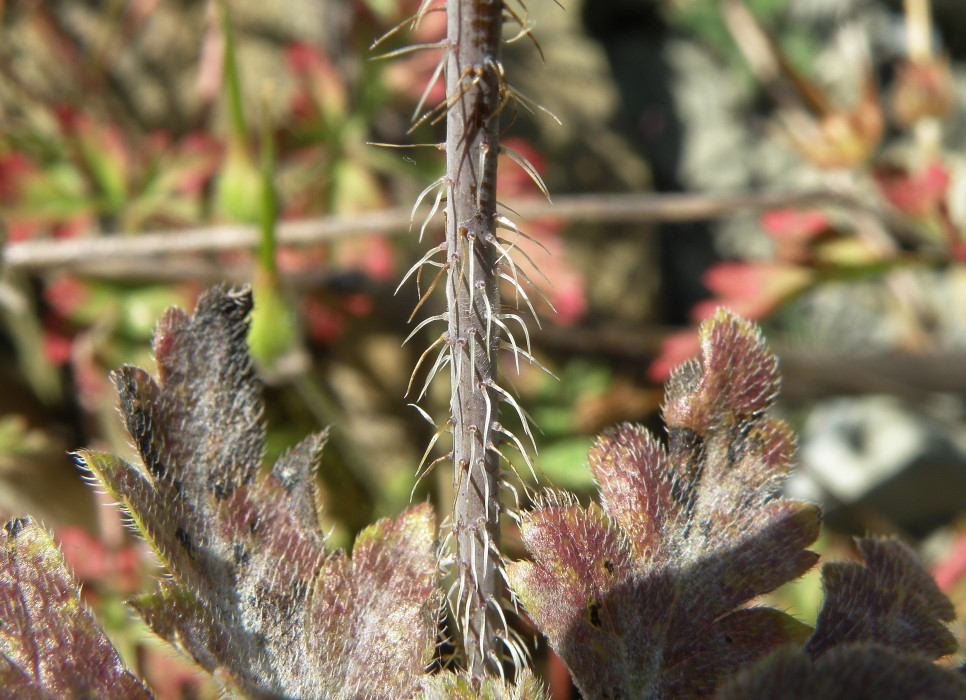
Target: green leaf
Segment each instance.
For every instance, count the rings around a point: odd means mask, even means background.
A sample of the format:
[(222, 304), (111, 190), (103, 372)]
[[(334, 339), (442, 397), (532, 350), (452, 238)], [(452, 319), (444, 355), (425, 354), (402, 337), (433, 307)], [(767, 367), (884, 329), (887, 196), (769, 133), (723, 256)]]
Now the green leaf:
[(588, 437), (574, 437), (567, 439), (557, 440), (542, 448), (539, 457), (539, 465), (540, 469), (550, 482), (561, 488), (577, 490), (586, 490), (594, 484), (593, 476), (585, 467), (585, 457), (592, 444), (592, 439)]
[(217, 179), (215, 197), (216, 209), (219, 214), (229, 220), (249, 224), (259, 223), (262, 215), (263, 207), (263, 186), (261, 173), (252, 156), (245, 141), (233, 138), (229, 141), (227, 154)]
[(256, 303), (252, 315), (252, 322), (249, 337), (249, 345), (252, 356), (259, 366), (269, 370), (273, 369), (286, 357), (298, 351), (299, 336), (296, 313), (275, 280), (264, 274), (256, 274), (255, 297)]

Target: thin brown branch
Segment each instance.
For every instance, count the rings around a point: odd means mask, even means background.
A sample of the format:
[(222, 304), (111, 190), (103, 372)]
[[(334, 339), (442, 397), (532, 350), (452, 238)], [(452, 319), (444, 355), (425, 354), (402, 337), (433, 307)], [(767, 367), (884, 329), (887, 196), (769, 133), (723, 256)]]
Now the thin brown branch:
[[(830, 396), (876, 394), (888, 394), (910, 401), (926, 401), (938, 393), (966, 394), (966, 374), (960, 369), (966, 365), (966, 356), (961, 352), (948, 352), (913, 354), (888, 351), (873, 353), (849, 353), (818, 350), (811, 352), (779, 344), (774, 347), (782, 366), (782, 401), (792, 404)], [(654, 357), (660, 352), (662, 340), (681, 329), (661, 326), (629, 327), (611, 324), (590, 328), (574, 327), (566, 328), (550, 326), (533, 333), (534, 344), (557, 354), (602, 357), (612, 362), (625, 362), (637, 368), (643, 358)]]
[[(870, 212), (882, 220), (894, 235), (910, 243), (922, 243), (920, 237), (905, 223), (887, 212), (876, 210), (856, 200), (828, 190), (805, 192), (768, 192), (731, 195), (683, 194), (666, 195), (646, 194), (599, 194), (558, 196), (552, 204), (541, 198), (512, 201), (507, 204), (523, 219), (551, 217), (569, 222), (630, 223), (712, 220), (742, 211), (754, 211), (788, 207), (823, 205)], [(256, 228), (238, 225), (221, 225), (191, 229), (152, 231), (135, 235), (107, 234), (94, 237), (52, 240), (42, 239), (12, 243), (3, 251), (4, 263), (9, 268), (32, 272), (68, 267), (79, 273), (86, 273), (85, 265), (98, 266), (105, 260), (142, 260), (162, 257), (256, 248), (258, 236)], [(409, 231), (410, 212), (401, 208), (344, 217), (338, 216), (283, 222), (278, 226), (279, 245), (304, 246), (360, 235), (396, 235)]]
[[(112, 259), (87, 261), (71, 270), (75, 274), (88, 278), (128, 284), (175, 283), (189, 280), (202, 285), (210, 286), (225, 282), (236, 285), (252, 284), (258, 268), (253, 261), (225, 264), (210, 260), (165, 258), (158, 259), (144, 258)], [(340, 294), (373, 293), (378, 284), (361, 271), (340, 267), (329, 268), (287, 272), (281, 282), (285, 288), (299, 292), (312, 292), (327, 291)]]

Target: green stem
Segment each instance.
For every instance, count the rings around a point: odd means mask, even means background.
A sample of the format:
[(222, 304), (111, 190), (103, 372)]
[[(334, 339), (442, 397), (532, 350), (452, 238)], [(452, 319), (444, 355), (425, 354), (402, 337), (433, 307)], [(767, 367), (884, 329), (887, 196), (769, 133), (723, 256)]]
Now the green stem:
[(278, 217), (278, 198), (274, 180), (275, 172), (275, 148), (267, 98), (263, 110), (263, 123), (262, 123), (260, 164), (261, 176), (260, 241), (258, 253), (259, 265), (264, 274), (274, 282), (277, 277), (276, 240), (276, 225)]
[(224, 75), (227, 86), (231, 127), (231, 135), (233, 139), (244, 140), (247, 131), (246, 127), (239, 74), (237, 62), (233, 30), (228, 0), (221, 0), (222, 23), (225, 45)]

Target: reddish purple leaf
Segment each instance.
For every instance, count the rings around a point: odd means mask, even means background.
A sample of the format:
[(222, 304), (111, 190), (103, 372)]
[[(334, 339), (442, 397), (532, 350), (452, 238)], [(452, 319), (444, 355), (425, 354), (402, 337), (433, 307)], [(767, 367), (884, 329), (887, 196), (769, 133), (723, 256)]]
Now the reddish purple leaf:
[(402, 697), (416, 689), (435, 648), (441, 594), (436, 587), (435, 529), (430, 505), (413, 507), (395, 521), (381, 521), (360, 534), (352, 561), (342, 552), (328, 553), (319, 526), (314, 470), (326, 436), (311, 436), (282, 456), (263, 480), (256, 479), (263, 452), (262, 402), (245, 341), (252, 296), (215, 289), (203, 295), (193, 316), (171, 309), (160, 323), (154, 347), (159, 367), (158, 383), (140, 369), (125, 366), (115, 374), (122, 415), (143, 460), (143, 470), (111, 455), (88, 452), (79, 455), (111, 494), (119, 500), (175, 577), (156, 592), (133, 603), (156, 633), (178, 645), (226, 685), (254, 697), (297, 697), (301, 698)]
[(825, 601), (817, 622), (815, 632), (805, 649), (813, 657), (819, 657), (834, 647), (848, 643), (867, 642), (887, 646), (903, 654), (923, 656), (930, 661), (953, 652), (957, 649), (956, 639), (944, 623), (955, 619), (954, 607), (919, 561), (914, 552), (897, 539), (862, 538), (857, 541), (857, 547), (866, 565), (849, 562), (828, 563), (822, 567)]
[(817, 507), (780, 498), (777, 490), (793, 465), (794, 435), (786, 424), (763, 415), (778, 391), (777, 363), (754, 326), (721, 311), (701, 328), (702, 361), (688, 363), (671, 378), (665, 412), (670, 439), (667, 450), (643, 428), (625, 425), (601, 435), (588, 458), (600, 485), (603, 510), (593, 505), (585, 509), (562, 498), (550, 499), (522, 517), (520, 533), (534, 561), (514, 563), (507, 568), (511, 584), (540, 630), (545, 633), (586, 697), (686, 697), (711, 695), (721, 680), (787, 642), (804, 643), (810, 629), (779, 611), (761, 608), (738, 610), (750, 600), (806, 572), (817, 558), (805, 549), (818, 535), (820, 516)]
[(714, 698), (720, 700), (861, 700), (960, 700), (966, 696), (966, 679), (960, 672), (939, 666), (919, 656), (907, 655), (885, 646), (874, 644), (846, 644), (834, 648), (814, 661), (804, 652), (793, 647), (787, 647), (776, 652), (756, 666), (737, 675), (723, 686)]
[(154, 697), (124, 665), (99, 623), (81, 601), (77, 585), (67, 569), (62, 555), (47, 530), (27, 518), (17, 518), (6, 523), (2, 532), (3, 545), (0, 549), (0, 698), (12, 700), (96, 698), (115, 698), (129, 700), (149, 699)]
[(719, 700), (808, 698), (856, 700), (956, 699), (966, 697), (966, 678), (962, 673), (931, 663), (934, 659), (957, 650), (957, 641), (943, 623), (954, 618), (954, 609), (912, 551), (896, 539), (861, 538), (856, 544), (866, 563), (829, 563), (822, 567), (826, 599), (814, 633), (803, 649), (788, 648), (779, 650), (725, 684), (718, 696)]

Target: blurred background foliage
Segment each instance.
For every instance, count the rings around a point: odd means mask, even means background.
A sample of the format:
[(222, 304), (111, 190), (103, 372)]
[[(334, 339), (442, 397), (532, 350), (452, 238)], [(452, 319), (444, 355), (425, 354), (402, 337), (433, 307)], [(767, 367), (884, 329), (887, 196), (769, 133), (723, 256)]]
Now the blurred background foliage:
[[(966, 608), (966, 184), (966, 70), (966, 5), (956, 0), (572, 0), (565, 9), (534, 0), (528, 4), (540, 52), (524, 36), (505, 48), (506, 73), (523, 94), (560, 117), (561, 126), (539, 109), (507, 116), (507, 144), (533, 162), (555, 196), (616, 193), (711, 198), (723, 194), (786, 192), (788, 204), (764, 210), (738, 207), (719, 219), (643, 223), (546, 215), (521, 222), (535, 242), (519, 244), (542, 274), (530, 274), (547, 301), (534, 297), (542, 327), (530, 329), (535, 354), (560, 380), (505, 358), (509, 378), (540, 427), (538, 465), (548, 481), (588, 498), (593, 492), (585, 452), (600, 429), (626, 419), (658, 428), (662, 381), (673, 366), (696, 352), (694, 325), (721, 303), (762, 324), (787, 376), (782, 409), (802, 436), (802, 472), (788, 488), (826, 504), (830, 525), (822, 550), (843, 555), (849, 533), (898, 532), (919, 544), (945, 590)], [(418, 296), (411, 281), (394, 293), (407, 268), (440, 238), (439, 219), (430, 220), (421, 244), (416, 235), (432, 202), (423, 202), (412, 226), (363, 225), (297, 245), (278, 242), (279, 227), (311, 229), (328, 216), (363, 221), (371, 212), (406, 211), (444, 168), (434, 147), (383, 148), (369, 144), (435, 144), (443, 137), (440, 119), (412, 114), (421, 99), (430, 107), (443, 95), (441, 82), (431, 83), (439, 51), (394, 53), (412, 43), (434, 43), (442, 36), (442, 12), (368, 47), (417, 8), (415, 0), (288, 0), (283, 4), (238, 0), (0, 1), (0, 211), (5, 239), (0, 302), (0, 516), (33, 513), (51, 527), (115, 642), (164, 698), (216, 697), (186, 664), (148, 637), (123, 609), (123, 597), (149, 586), (155, 566), (115, 512), (85, 485), (68, 451), (88, 444), (131, 456), (107, 374), (124, 362), (152, 367), (149, 343), (155, 321), (169, 304), (191, 307), (201, 289), (221, 281), (254, 285), (257, 307), (250, 341), (266, 385), (267, 462), (309, 431), (334, 426), (320, 472), (332, 545), (345, 547), (361, 526), (402, 509), (411, 497), (447, 503), (451, 477), (442, 469), (416, 484), (416, 467), (434, 431), (407, 403), (422, 389), (425, 365), (404, 399), (428, 332), (403, 345)], [(508, 158), (500, 171), (500, 198), (529, 202), (541, 192)], [(775, 595), (808, 622), (818, 606), (817, 579), (810, 577)], [(445, 381), (426, 388), (439, 416), (447, 411)], [(552, 662), (546, 673), (558, 698), (570, 693)], [(414, 319), (440, 313), (442, 298), (427, 297)], [(174, 246), (186, 230), (218, 245)], [(141, 240), (139, 254), (114, 255), (111, 248)]]

